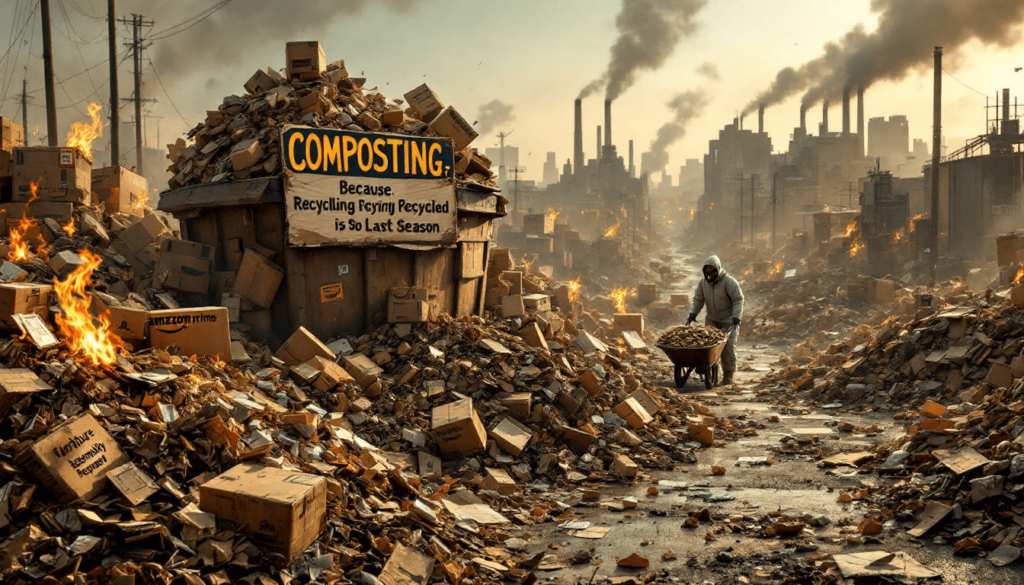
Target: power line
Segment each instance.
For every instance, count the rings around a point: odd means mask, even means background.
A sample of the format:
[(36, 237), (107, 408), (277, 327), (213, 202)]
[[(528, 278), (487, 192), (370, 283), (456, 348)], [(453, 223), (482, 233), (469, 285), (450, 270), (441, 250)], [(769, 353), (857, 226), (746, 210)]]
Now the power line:
[(149, 37), (149, 40), (162, 40), (181, 33), (193, 27), (214, 14), (233, 0), (220, 0), (218, 3), (177, 24), (155, 33)]
[(943, 68), (942, 70), (946, 75), (966, 88), (977, 93), (982, 96), (987, 96), (984, 93), (968, 85), (957, 78)]
[(187, 119), (180, 113), (169, 93), (166, 89), (151, 59), (147, 57), (147, 61), (162, 90), (175, 112), (182, 121), (190, 125), (195, 123)]
[[(5, 52), (0, 58), (0, 62), (4, 62), (13, 48), (19, 41), (23, 39), (24, 30), (31, 21), (38, 7), (38, 3), (30, 13), (24, 24), (22, 26), (17, 35), (13, 40)], [(12, 30), (13, 28), (13, 19), (12, 21)]]
[[(58, 6), (60, 11), (64, 18), (63, 23), (66, 30), (68, 31), (67, 34), (61, 33), (62, 36), (76, 45), (83, 44), (87, 45), (102, 42), (105, 31), (101, 31), (93, 39), (88, 40), (75, 28), (72, 20), (69, 16), (64, 5), (64, 1), (58, 1)], [(77, 39), (72, 37), (72, 32)]]

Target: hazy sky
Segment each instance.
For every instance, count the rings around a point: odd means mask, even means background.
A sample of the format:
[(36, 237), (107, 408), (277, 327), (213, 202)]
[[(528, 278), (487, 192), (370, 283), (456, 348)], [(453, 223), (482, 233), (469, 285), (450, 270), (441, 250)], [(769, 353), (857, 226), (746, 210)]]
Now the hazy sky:
[[(163, 144), (184, 133), (227, 95), (244, 92), (242, 85), (256, 68), (284, 66), (284, 43), (289, 40), (321, 40), (329, 60), (344, 59), (350, 73), (367, 77), (367, 87), (378, 87), (387, 97), (397, 97), (424, 81), (471, 121), (479, 119), (480, 107), (497, 99), (512, 106), (515, 119), (476, 139), (475, 147), (496, 146), (498, 129), (514, 132), (507, 143), (519, 146), (526, 177), (539, 180), (546, 151), (555, 151), (560, 165), (571, 156), (573, 99), (608, 68), (610, 49), (617, 40), (616, 17), (622, 8), (622, 0), (394, 0), (302, 1), (234, 0), (195, 25), (170, 28), (222, 3), (217, 0), (162, 2), (117, 0), (119, 16), (140, 13), (156, 22), (146, 33), (152, 40), (146, 54), (144, 97), (158, 99), (146, 108), (156, 117), (148, 121), (149, 140), (155, 144), (158, 123)], [(685, 125), (685, 135), (668, 149), (672, 173), (688, 158), (701, 158), (709, 141), (753, 98), (768, 88), (781, 68), (798, 66), (821, 55), (824, 46), (860, 25), (869, 34), (879, 26), (869, 0), (714, 0), (697, 10), (690, 26), (658, 71), (642, 71), (614, 104), (613, 139), (623, 156), (631, 138), (638, 154), (648, 149), (659, 128), (673, 116), (666, 103), (684, 91), (704, 90), (710, 96), (702, 114)], [(82, 118), (89, 100), (109, 101), (105, 0), (51, 0), (62, 140), (69, 123)], [(945, 55), (944, 100), (944, 134), (951, 149), (984, 131), (985, 99), (1005, 87), (1024, 98), (1024, 71), (1014, 72), (1024, 61), (1020, 45), (1003, 49), (973, 42)], [(6, 0), (0, 8), (0, 68), (0, 115), (20, 120), (21, 79), (26, 77), (30, 94), (29, 127), (45, 130), (38, 0)], [(906, 114), (910, 119), (911, 138), (930, 139), (932, 93), (930, 63), (933, 41), (916, 48), (930, 66), (899, 81), (879, 82), (866, 91), (866, 117)], [(799, 115), (800, 93), (766, 112), (766, 127), (777, 153), (785, 150)], [(588, 158), (594, 155), (595, 127), (602, 122), (603, 89), (584, 101), (584, 149)], [(131, 59), (120, 66), (121, 97), (132, 95)], [(842, 119), (838, 102), (830, 112), (831, 129), (838, 130)], [(821, 107), (808, 111), (808, 125), (816, 134)], [(995, 0), (959, 0), (989, 11)], [(133, 137), (124, 136), (122, 152), (132, 147)], [(747, 118), (746, 127), (756, 129), (756, 114)], [(130, 30), (119, 23), (119, 32), (126, 41)], [(123, 119), (134, 112), (125, 106)]]

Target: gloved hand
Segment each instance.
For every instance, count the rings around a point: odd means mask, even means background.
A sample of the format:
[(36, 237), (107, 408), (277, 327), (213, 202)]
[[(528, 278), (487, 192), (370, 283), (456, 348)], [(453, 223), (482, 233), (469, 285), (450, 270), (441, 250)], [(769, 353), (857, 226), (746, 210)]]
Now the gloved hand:
[(693, 313), (690, 313), (687, 320), (686, 325), (689, 325), (695, 322), (696, 320), (697, 315)]
[(735, 326), (740, 324), (740, 319), (737, 317), (733, 317), (732, 320), (732, 324)]

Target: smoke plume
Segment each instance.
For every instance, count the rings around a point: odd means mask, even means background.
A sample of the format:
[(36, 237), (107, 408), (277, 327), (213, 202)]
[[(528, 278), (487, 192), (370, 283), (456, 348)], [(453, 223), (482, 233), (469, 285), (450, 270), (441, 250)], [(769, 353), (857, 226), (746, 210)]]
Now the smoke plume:
[(633, 85), (639, 72), (643, 70), (658, 70), (670, 56), (682, 37), (691, 35), (698, 29), (693, 18), (708, 0), (623, 0), (621, 11), (615, 21), (620, 35), (611, 49), (610, 61), (604, 74), (583, 88), (579, 97), (585, 98), (604, 86), (606, 90), (606, 99), (614, 100)]
[(709, 62), (705, 62), (697, 68), (696, 73), (710, 80), (717, 81), (720, 79), (720, 74), (717, 66)]
[(839, 98), (844, 88), (866, 88), (880, 80), (900, 80), (910, 73), (927, 69), (932, 63), (932, 47), (943, 46), (946, 52), (954, 51), (971, 41), (1002, 47), (1012, 46), (1019, 38), (1024, 12), (1024, 3), (1017, 0), (977, 0), (973, 2), (958, 0), (872, 0), (871, 10), (878, 15), (878, 28), (867, 34), (859, 25), (837, 41), (826, 45), (822, 55), (796, 69), (787, 68), (779, 72), (771, 88), (754, 99), (744, 109), (745, 113), (755, 110), (761, 102), (769, 107), (805, 89), (802, 101), (804, 108), (826, 99)]
[(495, 99), (482, 105), (477, 116), (477, 130), (479, 134), (486, 135), (492, 130), (504, 124), (510, 123), (515, 119), (515, 115), (513, 106), (498, 99)]
[(652, 172), (662, 171), (667, 167), (669, 159), (667, 149), (685, 135), (687, 123), (701, 114), (707, 103), (707, 97), (704, 90), (698, 89), (678, 94), (669, 101), (667, 105), (673, 112), (672, 120), (663, 125), (657, 132), (656, 138), (652, 142), (650, 148), (652, 155), (650, 168)]

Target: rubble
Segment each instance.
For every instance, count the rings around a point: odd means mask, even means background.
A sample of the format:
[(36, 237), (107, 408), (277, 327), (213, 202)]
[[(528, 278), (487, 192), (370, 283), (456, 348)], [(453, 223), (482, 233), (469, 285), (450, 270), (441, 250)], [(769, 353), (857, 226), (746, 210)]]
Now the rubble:
[(725, 340), (727, 336), (724, 332), (714, 327), (695, 324), (691, 326), (682, 326), (671, 329), (658, 338), (658, 344), (670, 347), (691, 348), (695, 349), (710, 347), (718, 344)]

